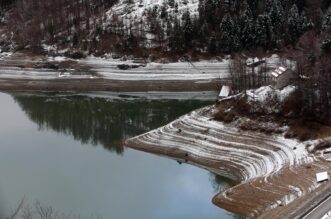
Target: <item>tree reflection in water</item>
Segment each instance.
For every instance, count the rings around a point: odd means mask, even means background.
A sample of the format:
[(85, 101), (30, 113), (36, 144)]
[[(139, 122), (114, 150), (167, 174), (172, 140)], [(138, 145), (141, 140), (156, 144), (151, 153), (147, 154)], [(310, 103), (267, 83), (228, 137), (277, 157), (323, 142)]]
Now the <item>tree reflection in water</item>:
[(185, 114), (197, 108), (210, 104), (210, 101), (187, 100), (183, 101), (173, 100), (155, 100), (137, 99), (133, 100), (121, 99), (111, 99), (78, 95), (48, 94), (13, 94), (13, 98), (32, 121), (38, 124), (40, 130), (53, 130), (60, 133), (73, 136), (74, 139), (80, 141), (84, 144), (102, 145), (107, 149), (115, 152), (119, 154), (123, 153), (123, 142), (126, 138), (143, 133), (158, 127), (164, 125), (180, 116)]

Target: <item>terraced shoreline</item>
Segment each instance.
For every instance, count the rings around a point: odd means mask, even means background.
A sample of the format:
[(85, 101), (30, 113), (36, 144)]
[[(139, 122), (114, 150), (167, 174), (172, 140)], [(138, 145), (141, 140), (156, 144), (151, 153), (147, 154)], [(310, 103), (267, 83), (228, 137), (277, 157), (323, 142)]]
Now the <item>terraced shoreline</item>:
[(330, 170), (331, 166), (324, 158), (315, 156), (309, 153), (305, 147), (313, 142), (301, 142), (291, 139), (286, 139), (281, 135), (272, 135), (240, 130), (231, 124), (226, 124), (213, 120), (212, 116), (215, 109), (214, 106), (208, 106), (185, 115), (165, 126), (147, 133), (127, 140), (125, 145), (131, 148), (152, 153), (195, 165), (235, 180), (239, 184), (214, 196), (212, 200), (214, 204), (227, 210), (252, 218), (260, 217), (265, 218), (283, 216), (278, 218), (294, 217), (295, 212), (290, 206), (300, 206), (300, 204), (294, 205), (295, 202), (302, 202), (302, 197), (307, 197), (322, 185), (315, 182), (315, 173), (322, 170)]

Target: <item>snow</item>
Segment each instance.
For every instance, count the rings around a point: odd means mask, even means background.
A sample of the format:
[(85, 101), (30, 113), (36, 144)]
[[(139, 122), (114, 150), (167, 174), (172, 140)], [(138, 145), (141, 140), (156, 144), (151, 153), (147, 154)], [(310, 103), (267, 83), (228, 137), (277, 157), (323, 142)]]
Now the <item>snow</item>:
[[(128, 0), (119, 0), (110, 10), (106, 12), (107, 19), (103, 26), (112, 25), (117, 21), (123, 24), (124, 28), (122, 29), (137, 31), (143, 31), (146, 39), (145, 46), (151, 49), (154, 45), (150, 40), (155, 38), (155, 36), (149, 33), (150, 29), (148, 22), (150, 22), (150, 19), (148, 19), (148, 11), (153, 10), (156, 6), (159, 11), (164, 4), (167, 8), (166, 11), (168, 16), (172, 16), (176, 18), (181, 18), (185, 11), (189, 11), (191, 16), (198, 16), (198, 8), (199, 0), (174, 0), (175, 4), (178, 3), (178, 11), (176, 11), (175, 7), (170, 7), (168, 0), (143, 0), (131, 1), (134, 3), (128, 3)], [(166, 21), (159, 17), (162, 26), (165, 26)], [(160, 11), (156, 14), (160, 15)]]
[[(33, 60), (20, 57), (16, 59), (5, 60), (1, 63), (0, 74), (0, 78), (40, 79), (55, 79), (59, 77), (59, 73), (61, 76), (66, 72), (76, 72), (69, 77), (72, 78), (90, 78), (91, 74), (89, 72), (96, 73), (93, 74), (94, 78), (100, 78), (112, 80), (119, 80), (136, 81), (143, 80), (147, 81), (170, 80), (180, 80), (178, 81), (191, 80), (196, 81), (196, 83), (208, 83), (213, 80), (226, 79), (230, 77), (228, 69), (228, 61), (220, 62), (216, 60), (205, 60), (197, 62), (193, 62), (193, 65), (188, 62), (178, 62), (166, 64), (153, 62), (145, 64), (138, 64), (131, 60), (122, 61), (118, 59), (106, 58), (89, 57), (79, 60), (74, 60), (79, 66), (86, 66), (89, 70), (88, 72), (70, 69), (61, 70), (25, 68), (13, 67), (11, 66), (23, 66), (27, 64), (32, 65), (43, 60)], [(48, 61), (54, 61), (59, 62), (68, 60), (72, 60), (61, 56), (57, 56), (48, 58)], [(135, 65), (138, 68), (130, 68), (126, 70), (120, 70), (118, 65)]]
[(321, 182), (329, 179), (328, 173), (325, 171), (323, 172), (316, 173), (316, 180), (317, 182)]
[(270, 86), (263, 86), (255, 90), (249, 90), (247, 91), (248, 101), (252, 103), (252, 111), (261, 111), (263, 108), (265, 112), (270, 113), (275, 113), (279, 112), (280, 108), (279, 109), (280, 104), (286, 100), (290, 95), (292, 93), (296, 90), (296, 86), (290, 85), (280, 90), (276, 89), (275, 89)]
[[(242, 177), (245, 181), (256, 177), (265, 176), (281, 169), (285, 164), (294, 165), (313, 161), (309, 156), (304, 144), (296, 140), (286, 139), (281, 135), (268, 136), (261, 133), (241, 132), (232, 125), (224, 124), (220, 122), (212, 120), (203, 112), (211, 111), (214, 107), (206, 107), (201, 109), (194, 111), (165, 126), (134, 138), (132, 141), (144, 145), (154, 145), (155, 147), (176, 148), (201, 158), (210, 159), (228, 162), (242, 170)], [(180, 128), (182, 130), (180, 134), (176, 131)], [(294, 146), (298, 149), (293, 150)], [(206, 136), (206, 129), (208, 133)]]
[(117, 59), (105, 59), (93, 57), (88, 57), (88, 58), (80, 60), (78, 62), (85, 65), (93, 67), (90, 69), (97, 73), (103, 77), (103, 78), (115, 80), (187, 80), (198, 80), (205, 81), (217, 79), (222, 78), (229, 78), (230, 76), (228, 69), (229, 62), (225, 61), (221, 62), (215, 60), (201, 61), (197, 62), (193, 62), (194, 67), (188, 62), (178, 62), (165, 64), (161, 63), (151, 62), (146, 64), (146, 66), (141, 66), (137, 68), (131, 68), (126, 70), (122, 70), (117, 67), (121, 64), (132, 65), (138, 65), (132, 60), (121, 61)]
[(69, 60), (69, 59), (63, 56), (57, 56), (53, 57), (48, 57), (48, 61), (62, 62), (68, 60)]
[(0, 52), (0, 60), (10, 57), (13, 53), (11, 52), (1, 52), (1, 49)]
[(288, 70), (286, 69), (288, 68), (284, 67), (281, 66), (277, 68), (270, 74), (273, 76), (276, 78), (277, 78), (285, 72)]
[[(226, 80), (230, 79), (229, 66), (230, 59), (224, 59), (220, 61), (215, 59), (209, 60), (203, 60), (195, 62), (178, 62), (168, 63), (148, 62), (144, 64), (137, 63), (132, 59), (112, 59), (111, 55), (101, 58), (90, 56), (84, 59), (76, 60), (69, 59), (62, 56), (48, 57), (47, 61), (61, 62), (69, 60), (77, 63), (77, 65), (85, 66), (90, 70), (87, 72), (76, 70), (74, 75), (73, 73), (70, 78), (90, 78), (91, 74), (88, 72), (93, 72), (93, 78), (102, 78), (112, 80), (122, 80), (133, 81), (146, 80), (150, 81), (167, 80), (192, 80), (197, 82), (195, 83), (208, 83), (213, 80)], [(0, 53), (1, 68), (0, 71), (0, 78), (42, 79), (56, 79), (61, 71), (50, 69), (41, 69), (25, 68), (11, 67), (14, 66), (30, 66), (36, 63), (44, 61), (45, 60), (39, 59), (35, 60), (23, 55), (16, 57), (10, 57), (11, 54), (5, 54), (7, 58), (1, 58), (3, 53)], [(278, 65), (274, 63), (277, 59), (273, 56), (266, 59), (268, 68)], [(125, 70), (119, 69), (118, 65), (133, 65), (136, 67)], [(53, 47), (44, 45), (45, 49), (53, 49)], [(75, 70), (66, 69), (66, 71), (71, 72)]]
[(228, 97), (230, 93), (231, 89), (230, 86), (222, 86), (222, 88), (220, 92), (219, 97)]
[(323, 219), (331, 219), (331, 211), (327, 212), (323, 217), (320, 218)]

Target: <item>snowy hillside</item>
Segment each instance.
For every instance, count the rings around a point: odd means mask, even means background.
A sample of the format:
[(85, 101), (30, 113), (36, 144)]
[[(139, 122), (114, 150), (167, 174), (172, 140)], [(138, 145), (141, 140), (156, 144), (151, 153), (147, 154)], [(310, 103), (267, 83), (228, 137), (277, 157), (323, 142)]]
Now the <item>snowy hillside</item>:
[[(175, 20), (180, 20), (185, 12), (189, 12), (191, 18), (198, 15), (198, 0), (139, 0), (131, 2), (130, 0), (118, 0), (120, 1), (116, 4), (106, 13), (107, 17), (107, 23), (111, 25), (114, 23), (119, 23), (123, 25), (123, 31), (130, 33), (130, 30), (136, 36), (140, 36), (148, 41), (149, 41), (153, 44), (148, 45), (148, 44), (144, 46), (148, 47), (153, 47), (154, 39), (156, 39), (155, 33), (161, 33), (163, 34), (165, 30), (169, 29), (169, 25), (173, 26)], [(158, 27), (161, 30), (157, 31)]]
[(171, 15), (179, 17), (186, 11), (188, 10), (191, 15), (198, 15), (198, 6), (199, 0), (173, 0), (173, 4), (168, 0), (140, 0), (132, 2), (129, 0), (121, 0), (115, 5), (107, 12), (108, 16), (116, 15), (128, 22), (130, 20), (135, 21), (133, 22), (138, 22), (142, 19), (146, 19), (148, 11), (156, 8), (157, 10), (161, 11), (164, 6), (167, 12), (171, 17)]

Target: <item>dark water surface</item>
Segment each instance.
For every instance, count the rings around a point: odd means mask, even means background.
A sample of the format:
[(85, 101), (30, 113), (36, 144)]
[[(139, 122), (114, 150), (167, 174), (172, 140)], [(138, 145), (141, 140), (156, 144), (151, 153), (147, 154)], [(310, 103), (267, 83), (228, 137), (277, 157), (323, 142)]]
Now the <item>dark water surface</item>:
[(210, 200), (216, 192), (228, 186), (230, 182), (223, 178), (215, 176), (207, 171), (188, 165), (179, 165), (176, 161), (129, 149), (123, 149), (122, 143), (125, 139), (161, 126), (190, 111), (211, 103), (206, 101), (170, 100), (162, 101), (152, 100), (114, 100), (74, 95), (58, 95), (0, 94), (0, 214), (12, 210), (23, 197), (30, 204), (37, 201), (58, 211), (66, 214), (86, 216), (98, 216), (107, 219), (222, 219), (237, 217), (213, 205)]

